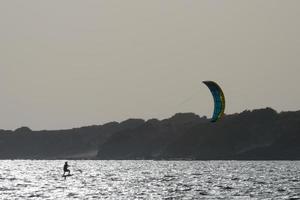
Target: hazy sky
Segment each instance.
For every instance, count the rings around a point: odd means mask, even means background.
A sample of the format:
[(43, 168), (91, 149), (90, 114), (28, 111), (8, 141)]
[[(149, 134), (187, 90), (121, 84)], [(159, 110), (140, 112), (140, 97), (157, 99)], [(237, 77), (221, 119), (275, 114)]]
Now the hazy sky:
[(167, 118), (178, 112), (193, 112), (197, 114), (211, 116), (213, 105), (211, 94), (202, 81), (207, 80), (214, 80), (222, 86), (227, 102), (226, 113), (233, 113), (245, 110), (270, 106), (279, 111), (300, 109), (299, 75), (300, 71), (300, 1), (252, 0), (220, 1), (158, 0), (144, 1), (140, 0), (114, 1), (87, 0), (81, 1), (72, 0), (26, 1), (2, 0), (0, 7), (0, 129), (15, 129), (21, 126), (28, 126), (33, 129), (54, 129), (78, 127), (85, 125), (100, 124), (111, 121), (120, 121), (130, 118)]

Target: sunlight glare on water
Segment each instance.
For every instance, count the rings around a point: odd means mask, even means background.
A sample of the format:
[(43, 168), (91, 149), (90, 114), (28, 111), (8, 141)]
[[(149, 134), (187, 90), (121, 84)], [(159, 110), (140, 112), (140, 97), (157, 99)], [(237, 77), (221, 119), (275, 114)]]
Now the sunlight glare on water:
[(20, 160), (2, 160), (0, 167), (0, 199), (300, 199), (300, 161), (69, 161), (70, 169), (73, 176), (69, 177), (65, 180), (62, 175), (63, 160), (46, 160), (42, 161)]

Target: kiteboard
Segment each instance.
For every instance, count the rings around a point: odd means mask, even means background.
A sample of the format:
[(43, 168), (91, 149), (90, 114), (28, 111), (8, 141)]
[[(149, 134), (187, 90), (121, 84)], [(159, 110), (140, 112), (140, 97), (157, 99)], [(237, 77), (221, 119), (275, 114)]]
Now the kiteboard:
[(73, 174), (65, 174), (67, 175), (63, 175), (61, 176), (65, 178), (68, 177), (73, 176)]

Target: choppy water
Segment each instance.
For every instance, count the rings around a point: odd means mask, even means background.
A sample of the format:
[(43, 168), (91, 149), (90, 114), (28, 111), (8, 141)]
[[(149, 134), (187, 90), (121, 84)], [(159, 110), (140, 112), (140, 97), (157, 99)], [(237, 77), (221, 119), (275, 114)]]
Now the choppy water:
[(18, 160), (14, 161), (6, 160), (2, 160), (0, 166), (0, 199), (300, 199), (300, 161), (288, 161), (284, 162), (280, 161), (206, 161), (69, 161), (70, 169), (74, 175), (65, 180), (61, 177), (64, 161), (38, 161)]

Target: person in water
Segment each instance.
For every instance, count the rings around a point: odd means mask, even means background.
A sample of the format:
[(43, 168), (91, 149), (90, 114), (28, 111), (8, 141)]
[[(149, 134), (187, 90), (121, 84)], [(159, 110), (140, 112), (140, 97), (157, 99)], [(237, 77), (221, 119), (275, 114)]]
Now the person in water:
[(64, 173), (63, 174), (64, 176), (67, 171), (69, 176), (70, 174), (70, 170), (68, 168), (69, 166), (67, 162), (65, 162), (63, 169)]

